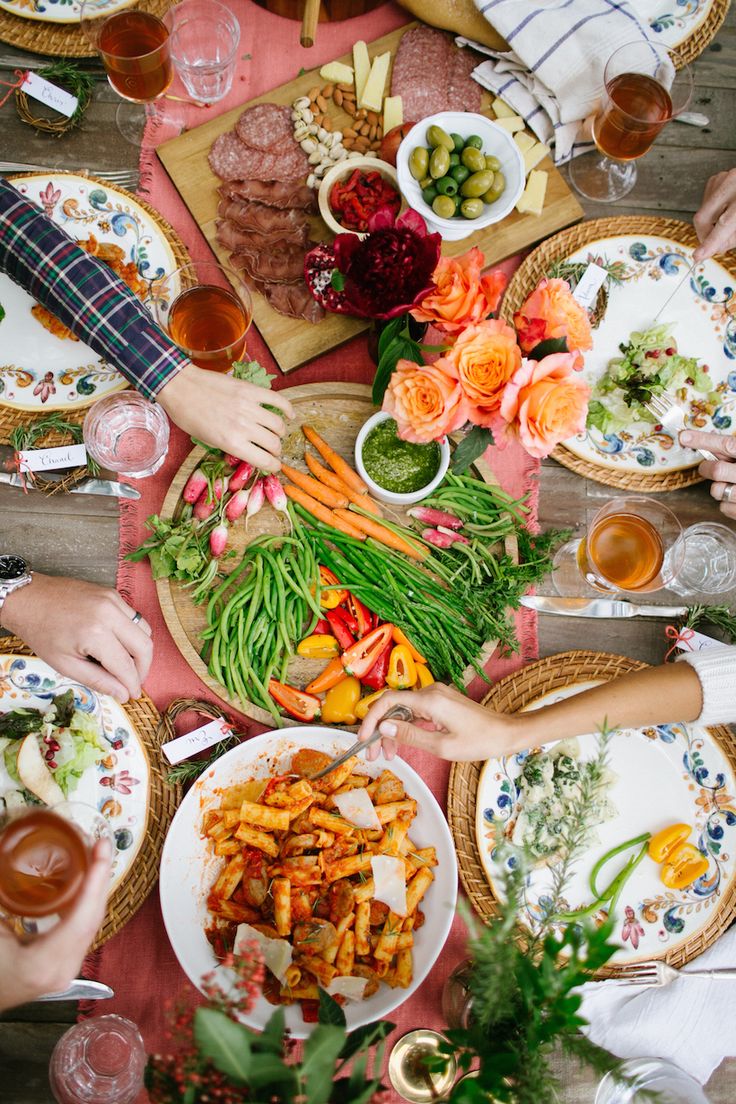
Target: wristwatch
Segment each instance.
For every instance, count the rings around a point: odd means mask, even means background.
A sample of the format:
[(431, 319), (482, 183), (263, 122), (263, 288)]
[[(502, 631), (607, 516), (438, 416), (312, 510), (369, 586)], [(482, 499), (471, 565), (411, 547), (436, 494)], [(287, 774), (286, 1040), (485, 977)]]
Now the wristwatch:
[(17, 555), (16, 554), (0, 555), (0, 619), (5, 601), (12, 592), (32, 582), (32, 574), (25, 560)]

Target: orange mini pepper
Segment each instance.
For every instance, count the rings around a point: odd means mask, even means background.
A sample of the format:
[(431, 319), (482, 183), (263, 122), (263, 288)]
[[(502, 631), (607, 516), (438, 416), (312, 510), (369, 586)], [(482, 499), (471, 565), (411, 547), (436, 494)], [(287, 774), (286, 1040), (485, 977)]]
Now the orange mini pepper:
[(337, 639), (333, 635), (321, 634), (315, 633), (301, 640), (297, 646), (297, 653), (301, 656), (308, 658), (332, 658), (338, 655), (340, 650)]
[(410, 649), (408, 645), (398, 644), (392, 649), (389, 662), (389, 667), (386, 681), (393, 690), (410, 689), (417, 681), (417, 674), (415, 662)]
[(325, 692), (329, 690), (344, 678), (345, 672), (340, 657), (334, 657), (326, 666), (320, 674), (307, 685), (306, 691), (311, 694), (317, 694)]
[(662, 863), (690, 837), (692, 830), (691, 826), (684, 823), (675, 823), (654, 834), (650, 839), (648, 845), (648, 854), (655, 862)]
[(347, 598), (347, 590), (339, 588), (338, 579), (330, 569), (320, 564), (319, 569), (319, 576), (321, 589), (320, 602), (320, 606), (325, 609), (334, 609), (341, 605)]
[(409, 650), (413, 658), (416, 663), (421, 663), (426, 665), (427, 661), (425, 657), (418, 651), (400, 628), (394, 625), (392, 635), (394, 642), (398, 645), (405, 645)]
[(709, 861), (692, 843), (681, 843), (674, 852), (670, 852), (661, 870), (661, 880), (666, 887), (677, 890), (682, 889), (690, 885), (708, 871)]

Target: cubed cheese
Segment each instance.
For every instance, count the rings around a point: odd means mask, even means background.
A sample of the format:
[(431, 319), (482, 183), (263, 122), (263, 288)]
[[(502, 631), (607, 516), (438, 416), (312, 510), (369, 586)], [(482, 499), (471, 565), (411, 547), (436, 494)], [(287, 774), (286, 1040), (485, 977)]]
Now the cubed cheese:
[(355, 87), (357, 99), (361, 100), (371, 67), (370, 59), (365, 41), (359, 40), (353, 45), (353, 60), (355, 76)]
[(527, 213), (539, 216), (543, 209), (548, 177), (547, 171), (532, 170), (530, 174), (525, 190), (515, 206), (520, 213)]
[(520, 131), (514, 134), (514, 140), (517, 145), (523, 154), (537, 143), (536, 139), (524, 131)]
[(362, 94), (358, 99), (359, 106), (369, 111), (380, 112), (382, 107), (384, 90), (391, 57), (390, 51), (375, 57)]
[(512, 117), (516, 114), (513, 109), (508, 106), (501, 98), (494, 98), (492, 105), (495, 114), (497, 118), (508, 117)]
[(386, 134), (395, 127), (403, 124), (403, 112), (402, 99), (400, 95), (389, 96), (384, 99), (383, 110), (383, 133)]
[(322, 66), (320, 70), (320, 75), (322, 79), (334, 83), (353, 84), (354, 76), (352, 68), (344, 63), (333, 61)]
[(495, 120), (495, 124), (502, 127), (511, 134), (524, 129), (524, 121), (518, 114), (506, 117), (500, 117)]
[(526, 151), (522, 150), (524, 161), (525, 172), (527, 175), (549, 154), (550, 150), (548, 146), (541, 142), (537, 142)]

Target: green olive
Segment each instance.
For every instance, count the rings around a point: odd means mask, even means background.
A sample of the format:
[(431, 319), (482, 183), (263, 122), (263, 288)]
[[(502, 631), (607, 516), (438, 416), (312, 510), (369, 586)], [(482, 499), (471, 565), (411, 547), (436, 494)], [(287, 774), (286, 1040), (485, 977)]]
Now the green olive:
[(443, 146), (438, 146), (433, 152), (429, 161), (429, 168), (430, 176), (436, 180), (446, 176), (449, 170), (449, 151)]
[(451, 138), (453, 139), (455, 151), (459, 154), (463, 149), (465, 145), (465, 141), (463, 137), (456, 133), (452, 133)]
[(416, 147), (411, 153), (409, 159), (409, 167), (411, 175), (415, 180), (420, 181), (428, 175), (429, 156), (425, 147)]
[(470, 176), (470, 171), (465, 165), (458, 165), (450, 169), (450, 174), (455, 181), (460, 185)]
[(418, 182), (420, 189), (424, 189), (428, 187), (434, 183), (432, 176), (427, 175)]
[(451, 219), (455, 213), (455, 202), (452, 197), (445, 195), (438, 195), (432, 203), (432, 210), (438, 217)]
[(450, 167), (452, 168), (456, 167), (460, 165), (460, 155), (456, 152), (452, 152), (450, 155)]
[(483, 212), (485, 206), (481, 198), (467, 198), (462, 201), (460, 210), (463, 217), (467, 219), (473, 219), (478, 218)]
[(490, 155), (485, 155), (486, 169), (493, 172), (498, 172), (501, 167), (501, 162), (497, 157)]
[(454, 217), (458, 218), (462, 218), (462, 212), (461, 208), (464, 201), (458, 192), (453, 198), (455, 202), (455, 213)]
[(425, 203), (429, 206), (431, 206), (438, 193), (437, 187), (433, 181), (430, 184), (422, 189), (422, 197)]
[(486, 166), (485, 162), (485, 158), (482, 152), (473, 147), (466, 146), (461, 155), (461, 163), (469, 169), (473, 173), (485, 170)]
[(437, 193), (452, 196), (456, 195), (458, 191), (458, 183), (450, 176), (446, 176), (436, 181)]
[(433, 125), (428, 128), (426, 135), (426, 140), (429, 146), (436, 148), (444, 148), (449, 152), (454, 151), (455, 147), (454, 140), (439, 126)]
[(480, 197), (489, 191), (493, 183), (493, 174), (483, 171), (474, 173), (460, 186), (461, 196), (474, 198)]
[(465, 141), (465, 146), (475, 148), (481, 151), (483, 143), (481, 138), (477, 135), (470, 135)]
[(493, 203), (499, 198), (505, 189), (506, 183), (504, 175), (500, 172), (496, 172), (493, 177), (493, 182), (489, 190), (484, 193), (482, 197), (484, 203)]

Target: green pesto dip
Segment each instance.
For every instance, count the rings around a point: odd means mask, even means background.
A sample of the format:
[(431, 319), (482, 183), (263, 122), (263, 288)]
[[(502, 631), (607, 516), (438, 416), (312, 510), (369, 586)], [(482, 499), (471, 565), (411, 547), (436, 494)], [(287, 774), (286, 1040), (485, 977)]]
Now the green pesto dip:
[(362, 460), (366, 471), (373, 481), (387, 491), (402, 494), (411, 493), (421, 489), (430, 483), (439, 470), (441, 459), (440, 447), (436, 442), (418, 444), (402, 440), (398, 437), (396, 420), (386, 419), (375, 426), (363, 441)]

